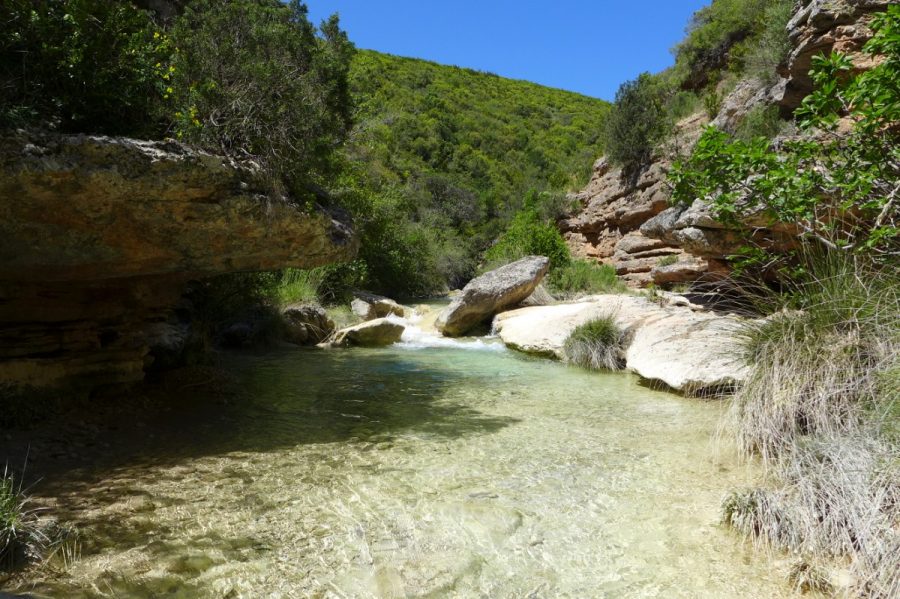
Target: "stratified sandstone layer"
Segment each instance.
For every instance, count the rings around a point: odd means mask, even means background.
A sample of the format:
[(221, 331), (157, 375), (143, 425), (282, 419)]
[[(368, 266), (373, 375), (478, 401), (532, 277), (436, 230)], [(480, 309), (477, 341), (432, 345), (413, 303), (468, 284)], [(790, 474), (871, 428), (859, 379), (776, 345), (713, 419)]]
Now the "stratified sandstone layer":
[(285, 200), (273, 200), (265, 193), (254, 168), (171, 142), (150, 142), (119, 138), (20, 132), (0, 139), (0, 382), (40, 387), (74, 383), (90, 388), (100, 384), (126, 383), (142, 379), (148, 348), (148, 331), (163, 321), (188, 280), (229, 272), (317, 266), (348, 257), (356, 250), (349, 226), (319, 210), (305, 210)]

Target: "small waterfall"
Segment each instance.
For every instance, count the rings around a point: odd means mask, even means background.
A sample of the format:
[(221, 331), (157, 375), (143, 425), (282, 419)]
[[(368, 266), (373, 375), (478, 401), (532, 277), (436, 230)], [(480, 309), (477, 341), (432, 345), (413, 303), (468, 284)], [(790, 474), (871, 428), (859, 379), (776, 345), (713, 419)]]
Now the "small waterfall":
[(390, 315), (389, 319), (406, 327), (399, 343), (395, 344), (396, 347), (413, 350), (419, 350), (429, 348), (448, 348), (479, 351), (501, 352), (506, 351), (506, 347), (494, 336), (471, 338), (453, 338), (445, 337), (438, 332), (434, 326), (434, 321), (439, 310), (431, 306), (419, 306), (412, 308), (407, 308), (409, 316), (405, 318)]

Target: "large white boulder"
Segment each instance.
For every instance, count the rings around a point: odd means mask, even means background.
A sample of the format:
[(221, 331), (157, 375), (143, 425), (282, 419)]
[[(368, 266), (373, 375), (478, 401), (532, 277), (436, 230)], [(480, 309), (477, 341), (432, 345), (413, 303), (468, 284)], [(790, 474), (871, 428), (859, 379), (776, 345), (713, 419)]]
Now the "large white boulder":
[(612, 316), (626, 333), (626, 368), (649, 380), (661, 382), (674, 389), (692, 394), (735, 387), (745, 379), (747, 370), (736, 354), (736, 332), (744, 321), (739, 317), (695, 310), (688, 306), (656, 303), (642, 296), (616, 295), (592, 296), (576, 303), (523, 308), (498, 315), (494, 321), (494, 328), (507, 346), (526, 352), (563, 358), (563, 347), (567, 338), (576, 327), (598, 317)]

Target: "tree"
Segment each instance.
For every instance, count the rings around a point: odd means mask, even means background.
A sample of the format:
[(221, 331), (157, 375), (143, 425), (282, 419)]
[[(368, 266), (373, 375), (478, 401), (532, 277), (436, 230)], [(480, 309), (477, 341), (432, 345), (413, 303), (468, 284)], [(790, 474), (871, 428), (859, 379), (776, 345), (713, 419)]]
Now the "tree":
[(633, 174), (649, 162), (654, 148), (664, 138), (672, 127), (665, 106), (665, 100), (668, 94), (668, 88), (660, 78), (644, 72), (636, 79), (622, 84), (616, 94), (615, 103), (607, 118), (604, 134), (606, 154), (614, 162), (622, 166), (626, 175)]
[(307, 192), (311, 184), (323, 184), (336, 170), (335, 150), (344, 142), (351, 125), (351, 104), (347, 77), (354, 50), (334, 15), (317, 30), (308, 20), (306, 6), (295, 0), (286, 6), (274, 0), (195, 0), (178, 20), (171, 35), (177, 49), (172, 67), (172, 84), (168, 91), (174, 103), (175, 130), (178, 137), (230, 155), (255, 159), (262, 165), (272, 181), (274, 191), (290, 191), (295, 198)]

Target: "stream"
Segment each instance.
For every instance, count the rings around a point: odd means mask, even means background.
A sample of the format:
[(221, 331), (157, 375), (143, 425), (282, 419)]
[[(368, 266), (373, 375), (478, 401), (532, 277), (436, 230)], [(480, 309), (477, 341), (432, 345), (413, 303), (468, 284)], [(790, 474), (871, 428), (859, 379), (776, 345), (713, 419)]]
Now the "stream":
[(384, 349), (317, 350), (284, 348), (260, 354), (226, 355), (223, 365), (239, 380), (239, 397), (210, 403), (191, 400), (191, 388), (181, 390), (184, 399), (149, 421), (141, 415), (123, 424), (134, 455), (113, 443), (116, 460), (99, 459), (40, 485), (36, 491), (53, 512), (82, 530), (80, 554), (39, 569), (7, 591), (38, 597), (287, 597), (662, 597), (787, 597), (783, 569), (719, 524), (721, 499), (730, 488), (749, 485), (757, 474), (711, 441), (723, 406), (649, 389), (631, 375), (588, 372), (509, 351), (492, 338), (448, 340), (411, 326), (401, 343)]

